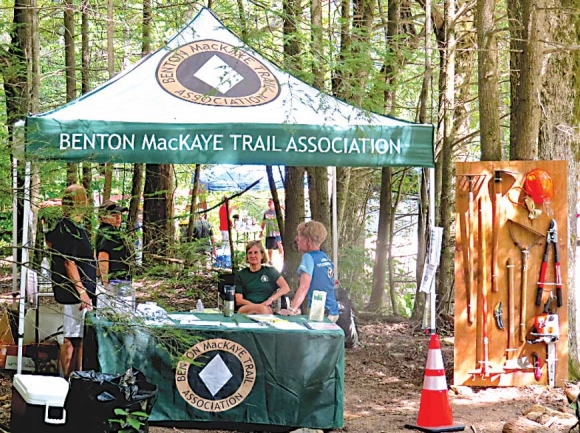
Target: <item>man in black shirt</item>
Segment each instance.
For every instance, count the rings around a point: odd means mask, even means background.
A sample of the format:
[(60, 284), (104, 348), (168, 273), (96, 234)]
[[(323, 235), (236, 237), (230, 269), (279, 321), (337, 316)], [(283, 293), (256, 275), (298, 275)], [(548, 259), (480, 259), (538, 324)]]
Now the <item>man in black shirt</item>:
[(121, 230), (122, 213), (129, 210), (111, 201), (106, 201), (99, 207), (99, 218), (101, 222), (96, 235), (96, 254), (98, 262), (98, 272), (105, 289), (111, 280), (125, 281), (130, 282), (132, 279), (130, 263), (130, 252), (125, 235)]
[(88, 232), (82, 227), (82, 221), (90, 209), (85, 189), (80, 185), (71, 185), (65, 189), (62, 202), (63, 218), (59, 220), (53, 230), (46, 233), (46, 242), (51, 254), (52, 263), (51, 268), (55, 300), (63, 306), (63, 327), (64, 341), (61, 347), (60, 356), (61, 367), (63, 376), (67, 378), (72, 371), (81, 369), (82, 351), (82, 341), (84, 329), (84, 313), (92, 309), (96, 286), (96, 268), (93, 252)]

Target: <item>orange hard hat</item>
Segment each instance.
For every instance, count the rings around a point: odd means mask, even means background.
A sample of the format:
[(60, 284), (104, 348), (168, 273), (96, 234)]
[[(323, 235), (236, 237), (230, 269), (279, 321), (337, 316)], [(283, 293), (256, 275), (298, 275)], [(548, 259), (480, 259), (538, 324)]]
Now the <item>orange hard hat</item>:
[(546, 202), (550, 202), (553, 196), (553, 182), (551, 176), (544, 170), (536, 168), (528, 172), (525, 177), (524, 186), (524, 191), (533, 199), (536, 204), (542, 204)]

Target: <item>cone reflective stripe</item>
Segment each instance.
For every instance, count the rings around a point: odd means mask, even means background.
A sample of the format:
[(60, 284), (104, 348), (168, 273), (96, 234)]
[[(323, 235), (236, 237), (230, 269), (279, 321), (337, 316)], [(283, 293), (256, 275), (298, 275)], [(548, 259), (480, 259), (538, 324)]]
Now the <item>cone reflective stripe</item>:
[(430, 339), (429, 348), (421, 397), (420, 408), (417, 423), (416, 425), (405, 425), (405, 427), (416, 429), (427, 432), (442, 432), (463, 431), (465, 427), (454, 423), (451, 408), (448, 399), (447, 385), (445, 375), (445, 371), (439, 338), (437, 334), (432, 334)]

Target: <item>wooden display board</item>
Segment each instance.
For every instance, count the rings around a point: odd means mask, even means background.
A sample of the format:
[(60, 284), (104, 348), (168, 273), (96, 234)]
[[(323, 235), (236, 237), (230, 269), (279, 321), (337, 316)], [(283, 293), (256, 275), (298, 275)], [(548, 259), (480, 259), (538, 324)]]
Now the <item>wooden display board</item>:
[[(566, 161), (458, 162), (456, 169), (455, 317), (454, 385), (483, 386), (520, 386), (530, 384), (548, 384), (547, 345), (544, 341), (552, 341), (547, 326), (538, 336), (535, 319), (543, 314), (545, 305), (551, 296), (556, 296), (556, 285), (554, 247), (550, 243), (546, 275), (540, 305), (536, 305), (541, 266), (545, 251), (548, 231), (553, 219), (557, 226), (557, 240), (562, 282), (562, 306), (558, 308), (556, 299), (549, 301), (550, 312), (558, 315), (550, 317), (550, 329), (558, 319), (559, 325), (556, 347), (555, 385), (561, 387), (568, 376), (567, 250), (568, 238), (567, 213), (567, 170)], [(525, 176), (533, 169), (544, 169), (552, 179), (554, 191), (549, 205), (535, 203), (537, 217), (524, 203), (527, 194), (524, 189)], [(495, 320), (494, 313), (501, 301), (503, 331)], [(537, 381), (533, 363), (535, 354), (539, 360), (541, 375)], [(523, 267), (527, 250), (527, 273)], [(533, 344), (529, 342), (540, 338), (544, 340)]]

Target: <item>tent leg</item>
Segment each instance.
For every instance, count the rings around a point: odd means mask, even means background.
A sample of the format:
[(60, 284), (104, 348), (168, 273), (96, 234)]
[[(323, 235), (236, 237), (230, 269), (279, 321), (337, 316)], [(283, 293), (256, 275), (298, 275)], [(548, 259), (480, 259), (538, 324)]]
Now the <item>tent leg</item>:
[(23, 345), (24, 329), (24, 324), (26, 297), (26, 289), (28, 278), (29, 253), (28, 246), (29, 223), (30, 217), (30, 164), (28, 161), (25, 166), (25, 173), (23, 223), (22, 247), (21, 258), (20, 286), (19, 309), (18, 338), (17, 370), (17, 374), (21, 374), (22, 370)]
[(338, 235), (337, 212), (337, 183), (336, 178), (337, 172), (336, 167), (331, 167), (332, 181), (332, 231), (333, 253), (334, 275), (335, 281), (339, 280), (338, 279)]
[[(428, 168), (429, 176), (429, 224), (432, 228), (436, 227), (435, 208), (435, 168)], [(429, 298), (430, 304), (430, 329), (432, 333), (436, 333), (436, 281), (434, 278), (431, 286), (431, 290)]]

